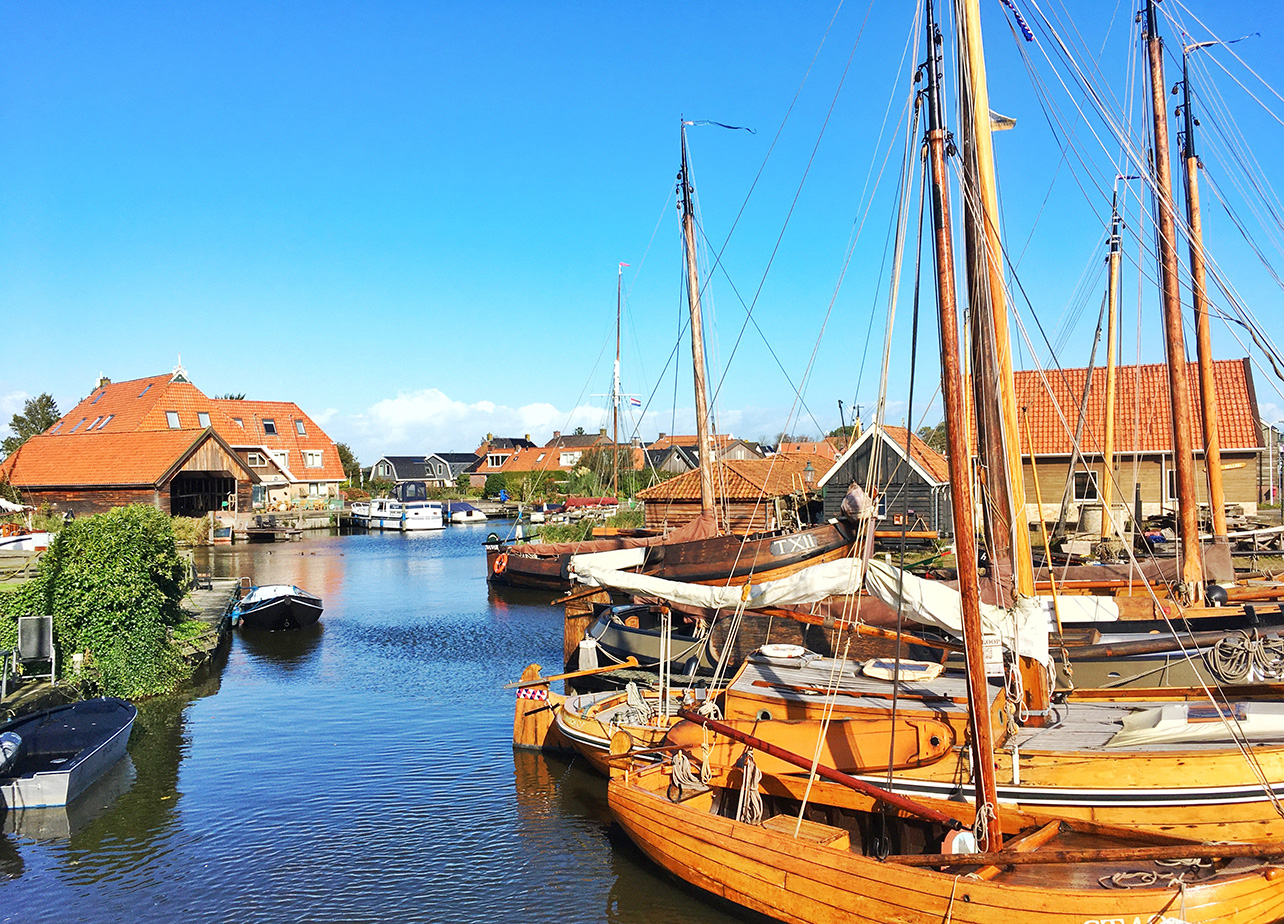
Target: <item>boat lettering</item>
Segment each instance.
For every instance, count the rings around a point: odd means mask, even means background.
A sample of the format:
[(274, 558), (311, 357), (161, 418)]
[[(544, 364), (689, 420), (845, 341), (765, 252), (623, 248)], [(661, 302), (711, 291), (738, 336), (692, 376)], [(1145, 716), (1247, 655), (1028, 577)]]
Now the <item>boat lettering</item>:
[(814, 536), (806, 534), (783, 537), (772, 542), (769, 548), (770, 552), (773, 556), (779, 556), (810, 551), (817, 548), (818, 544)]

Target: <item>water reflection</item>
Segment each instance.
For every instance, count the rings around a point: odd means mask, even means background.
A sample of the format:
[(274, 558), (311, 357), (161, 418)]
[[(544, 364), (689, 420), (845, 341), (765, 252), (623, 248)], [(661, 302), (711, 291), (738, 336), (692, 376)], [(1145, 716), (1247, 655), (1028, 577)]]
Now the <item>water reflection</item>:
[(84, 830), (134, 784), (137, 774), (132, 760), (127, 754), (71, 803), (63, 806), (7, 811), (3, 820), (3, 832), (31, 840), (66, 840)]
[(730, 921), (677, 888), (634, 850), (613, 848), (604, 781), (576, 762), (511, 751), (513, 692), (501, 688), (528, 663), (560, 664), (563, 614), (541, 594), (488, 594), (480, 531), (449, 529), (427, 537), (376, 534), (313, 538), (275, 546), (236, 546), (201, 553), (213, 575), (303, 586), (326, 599), (321, 623), (309, 632), (236, 634), (226, 660), (204, 684), (181, 695), (142, 702), (129, 749), (135, 782), (84, 825), (68, 823), (69, 838), (49, 841), (0, 832), (0, 920), (22, 924), (68, 915), (85, 922), (253, 921), (257, 922), (490, 922), (501, 919), (533, 924), (600, 922), (687, 924)]
[(257, 659), (274, 664), (288, 672), (306, 663), (314, 654), (322, 639), (324, 628), (323, 623), (319, 622), (302, 629), (273, 632), (242, 628), (237, 630), (241, 647)]

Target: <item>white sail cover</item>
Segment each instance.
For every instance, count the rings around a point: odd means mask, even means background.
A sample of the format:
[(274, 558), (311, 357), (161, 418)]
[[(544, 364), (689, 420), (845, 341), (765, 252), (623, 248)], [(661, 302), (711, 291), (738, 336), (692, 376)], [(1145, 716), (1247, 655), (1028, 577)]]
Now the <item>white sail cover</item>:
[(630, 593), (656, 597), (680, 604), (713, 609), (733, 609), (743, 604), (745, 609), (759, 609), (767, 607), (812, 604), (830, 597), (856, 593), (861, 585), (861, 562), (854, 558), (846, 558), (810, 566), (786, 577), (760, 583), (740, 586), (704, 585), (674, 581), (601, 567), (582, 556), (576, 556), (573, 566), (573, 576), (578, 582), (613, 588)]
[(13, 503), (0, 496), (0, 512), (9, 513), (16, 513), (35, 509), (34, 507)]
[[(921, 624), (934, 626), (961, 637), (962, 633), (961, 598), (959, 591), (940, 582), (923, 579), (879, 560), (870, 560), (865, 582), (869, 592), (894, 609), (904, 608), (905, 616)], [(987, 635), (997, 636), (1008, 649), (1051, 666), (1048, 644), (1048, 620), (1042, 601), (1037, 598), (1021, 598), (1011, 612), (999, 606), (984, 603), (980, 605), (983, 631)]]
[(1122, 719), (1122, 728), (1105, 745), (1111, 748), (1121, 748), (1208, 741), (1233, 741), (1238, 737), (1258, 741), (1284, 739), (1284, 703), (1231, 703), (1219, 708), (1211, 705), (1183, 702), (1136, 712)]

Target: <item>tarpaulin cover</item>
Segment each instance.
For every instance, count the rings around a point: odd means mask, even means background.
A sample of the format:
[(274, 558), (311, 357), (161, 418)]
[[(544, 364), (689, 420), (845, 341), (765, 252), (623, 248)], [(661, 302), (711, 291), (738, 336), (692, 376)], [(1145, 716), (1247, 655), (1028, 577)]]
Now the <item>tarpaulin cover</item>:
[[(936, 627), (962, 637), (961, 597), (959, 591), (941, 582), (923, 579), (879, 560), (870, 560), (866, 576), (866, 586), (869, 592), (894, 609), (903, 608), (905, 615), (916, 622)], [(1051, 665), (1048, 647), (1048, 622), (1042, 600), (1035, 598), (1020, 598), (1012, 611), (996, 605), (980, 603), (982, 627), (985, 634), (999, 637), (1008, 649)]]
[(576, 561), (574, 576), (579, 582), (609, 587), (631, 593), (660, 598), (677, 604), (714, 609), (733, 609), (743, 604), (745, 609), (760, 609), (768, 607), (812, 604), (830, 597), (855, 593), (861, 584), (861, 562), (854, 558), (844, 558), (810, 566), (784, 578), (741, 586), (702, 585), (668, 580), (645, 575), (598, 567), (591, 562)]

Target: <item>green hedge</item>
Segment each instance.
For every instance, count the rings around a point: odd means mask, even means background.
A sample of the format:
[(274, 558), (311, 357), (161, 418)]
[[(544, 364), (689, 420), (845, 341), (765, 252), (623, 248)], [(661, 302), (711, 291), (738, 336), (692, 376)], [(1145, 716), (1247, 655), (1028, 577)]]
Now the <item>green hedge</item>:
[(71, 653), (84, 651), (86, 678), (105, 693), (130, 698), (172, 691), (180, 676), (180, 660), (169, 641), (169, 630), (183, 619), (181, 605), (189, 566), (177, 551), (170, 517), (150, 506), (135, 505), (72, 521), (59, 533), (41, 560), (37, 576), (13, 593), (0, 595), (0, 647), (11, 646), (16, 637), (17, 616), (53, 614), (60, 667), (69, 666)]

